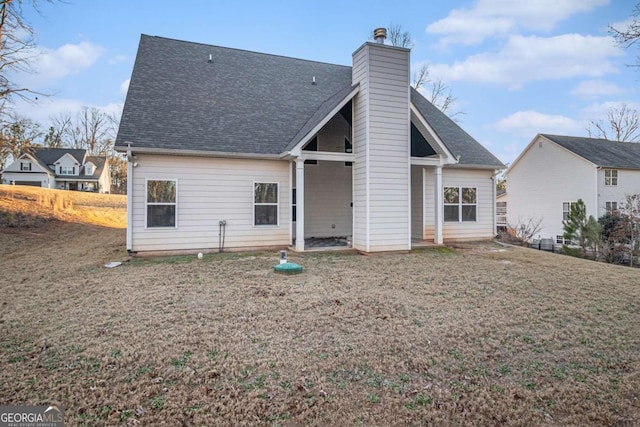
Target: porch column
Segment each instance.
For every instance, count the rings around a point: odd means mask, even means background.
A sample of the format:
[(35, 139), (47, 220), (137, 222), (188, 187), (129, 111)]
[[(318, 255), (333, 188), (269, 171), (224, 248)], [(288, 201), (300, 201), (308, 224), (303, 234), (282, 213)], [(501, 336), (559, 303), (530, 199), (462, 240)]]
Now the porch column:
[(436, 166), (434, 172), (434, 177), (435, 209), (435, 214), (434, 243), (439, 244), (443, 244), (443, 215), (444, 211), (443, 204), (442, 171), (442, 166)]
[(296, 159), (296, 230), (295, 251), (304, 251), (305, 242), (304, 239), (304, 217), (305, 219), (304, 208), (305, 203), (304, 200), (304, 160), (300, 159)]

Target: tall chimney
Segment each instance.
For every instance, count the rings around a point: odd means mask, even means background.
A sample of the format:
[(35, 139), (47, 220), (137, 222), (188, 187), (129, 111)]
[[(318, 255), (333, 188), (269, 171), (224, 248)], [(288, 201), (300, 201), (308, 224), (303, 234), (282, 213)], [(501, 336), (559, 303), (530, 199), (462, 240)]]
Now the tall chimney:
[(384, 44), (384, 42), (387, 36), (387, 32), (386, 28), (376, 28), (374, 31), (374, 38), (378, 44)]

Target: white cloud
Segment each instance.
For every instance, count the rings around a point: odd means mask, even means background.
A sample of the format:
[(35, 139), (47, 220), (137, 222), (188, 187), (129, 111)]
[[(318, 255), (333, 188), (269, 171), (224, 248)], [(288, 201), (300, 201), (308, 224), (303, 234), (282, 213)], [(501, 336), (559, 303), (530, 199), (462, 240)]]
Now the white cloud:
[(77, 44), (66, 44), (54, 50), (40, 47), (36, 48), (28, 54), (34, 59), (30, 61), (32, 72), (23, 74), (17, 77), (20, 81), (32, 87), (42, 87), (54, 81), (71, 74), (75, 74), (85, 70), (92, 66), (100, 57), (104, 51), (104, 47), (83, 41)]
[(594, 80), (586, 80), (579, 83), (571, 93), (577, 96), (587, 98), (596, 98), (602, 96), (606, 96), (619, 94), (623, 92), (622, 88), (613, 83), (598, 79)]
[(554, 28), (557, 23), (575, 14), (591, 11), (594, 8), (608, 4), (610, 0), (547, 0), (525, 1), (501, 0), (477, 0), (471, 8), (453, 9), (448, 16), (429, 25), (425, 30), (429, 33), (442, 36), (440, 43), (445, 45), (459, 43), (470, 45), (480, 43), (486, 38), (496, 36), (502, 36), (520, 29), (548, 31)]
[(524, 36), (516, 35), (510, 37), (507, 43), (500, 51), (493, 53), (482, 53), (470, 56), (461, 62), (457, 62), (452, 65), (436, 64), (431, 66), (432, 75), (452, 80), (460, 80), (505, 85), (513, 89), (518, 88), (527, 82), (550, 79), (561, 79), (579, 77), (599, 77), (608, 73), (616, 73), (617, 69), (609, 58), (622, 55), (622, 51), (613, 44), (610, 37), (585, 36), (577, 34), (565, 34), (553, 37)]
[(583, 128), (581, 123), (568, 117), (559, 115), (550, 115), (530, 110), (528, 111), (520, 111), (513, 114), (500, 120), (494, 124), (494, 128), (501, 132), (510, 133), (518, 136), (532, 138), (538, 133), (565, 134), (569, 135), (574, 134)]
[(124, 96), (127, 94), (130, 83), (130, 79), (124, 80), (121, 84), (119, 89), (121, 94)]
[(22, 116), (27, 117), (42, 125), (43, 129), (47, 129), (50, 125), (51, 118), (62, 115), (66, 115), (75, 116), (84, 107), (95, 108), (107, 114), (120, 118), (124, 104), (123, 102), (111, 103), (104, 105), (97, 105), (89, 104), (77, 99), (68, 99), (48, 97), (39, 97), (38, 101), (31, 103), (20, 101), (16, 102), (13, 108), (16, 113)]
[(609, 110), (614, 109), (620, 109), (624, 105), (629, 109), (635, 110), (640, 112), (640, 102), (636, 102), (634, 101), (630, 102), (620, 101), (611, 101), (607, 102), (599, 103), (594, 103), (587, 106), (581, 110), (581, 116), (588, 121), (593, 120), (598, 120), (606, 118)]
[(111, 66), (112, 65), (125, 61), (127, 58), (126, 56), (122, 55), (116, 55), (116, 56), (109, 59), (108, 62)]

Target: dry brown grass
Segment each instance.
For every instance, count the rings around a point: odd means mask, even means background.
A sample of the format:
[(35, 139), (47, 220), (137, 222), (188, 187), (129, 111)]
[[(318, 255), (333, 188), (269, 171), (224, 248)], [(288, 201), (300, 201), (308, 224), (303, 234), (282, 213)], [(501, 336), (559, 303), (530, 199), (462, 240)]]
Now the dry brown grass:
[(25, 186), (0, 185), (0, 228), (29, 228), (38, 227), (51, 220), (55, 220), (119, 228), (126, 228), (126, 195), (110, 195), (82, 192), (48, 189)]
[(293, 255), (292, 260), (304, 266), (306, 272), (292, 277), (273, 273), (278, 253), (212, 254), (199, 261), (193, 256), (135, 260), (113, 270), (102, 267), (105, 262), (124, 258), (124, 230), (53, 222), (39, 229), (0, 235), (3, 278), (0, 320), (0, 404), (48, 403), (55, 400), (66, 407), (67, 425), (494, 425), (527, 426), (639, 425), (640, 417), (640, 271), (519, 248), (503, 249), (493, 244), (471, 244), (450, 249), (429, 249), (409, 254), (368, 257), (340, 253)]

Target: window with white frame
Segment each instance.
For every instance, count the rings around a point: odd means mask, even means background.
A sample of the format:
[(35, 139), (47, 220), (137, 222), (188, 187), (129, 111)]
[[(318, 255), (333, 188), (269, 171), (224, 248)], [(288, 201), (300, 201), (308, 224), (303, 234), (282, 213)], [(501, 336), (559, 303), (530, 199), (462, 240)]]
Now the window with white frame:
[(31, 171), (32, 169), (31, 163), (29, 162), (21, 162), (20, 166), (21, 166), (20, 170), (23, 171)]
[(562, 205), (562, 217), (563, 221), (569, 220), (568, 219), (568, 217), (571, 210), (571, 206), (577, 202), (563, 202)]
[(75, 167), (69, 166), (60, 166), (60, 170), (59, 174), (62, 175), (75, 175)]
[(617, 186), (618, 184), (618, 170), (614, 169), (605, 169), (604, 174), (605, 172), (605, 186)]
[(473, 187), (444, 187), (444, 215), (443, 217), (445, 222), (472, 222), (477, 220), (477, 189)]
[(146, 187), (146, 228), (171, 227), (177, 227), (177, 180), (154, 180), (148, 179)]
[(279, 200), (278, 196), (279, 192), (279, 183), (255, 183), (254, 184), (254, 226), (265, 226), (270, 225), (277, 226), (278, 222)]
[(85, 175), (93, 175), (94, 171), (93, 166), (92, 164), (86, 164), (85, 167)]
[(618, 210), (618, 203), (615, 201), (608, 201), (606, 202), (605, 203), (605, 207), (606, 213), (612, 213)]

